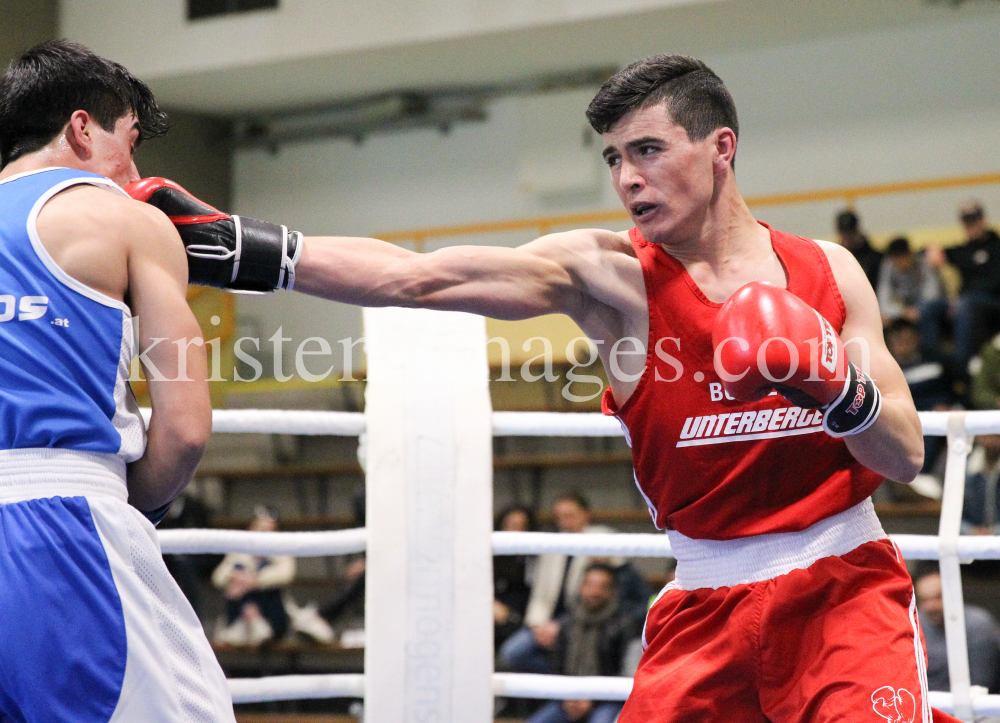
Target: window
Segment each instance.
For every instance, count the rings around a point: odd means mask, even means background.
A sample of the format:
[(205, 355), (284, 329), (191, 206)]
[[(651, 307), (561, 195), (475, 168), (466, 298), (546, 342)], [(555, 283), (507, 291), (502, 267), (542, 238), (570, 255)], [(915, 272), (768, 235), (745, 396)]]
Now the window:
[(188, 16), (189, 21), (218, 16), (234, 14), (265, 9), (277, 9), (279, 0), (187, 0)]

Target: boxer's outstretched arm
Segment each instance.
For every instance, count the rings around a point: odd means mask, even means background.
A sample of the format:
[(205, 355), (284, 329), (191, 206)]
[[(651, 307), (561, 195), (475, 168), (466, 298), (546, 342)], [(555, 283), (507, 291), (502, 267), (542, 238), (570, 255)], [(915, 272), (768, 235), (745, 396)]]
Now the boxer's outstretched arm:
[(128, 208), (121, 213), (128, 219), (128, 294), (133, 314), (138, 317), (139, 347), (155, 370), (143, 364), (151, 399), (152, 413), (145, 456), (128, 466), (129, 503), (143, 511), (155, 510), (172, 500), (190, 481), (200, 460), (211, 431), (211, 408), (207, 380), (206, 351), (203, 344), (189, 344), (192, 339), (201, 340), (201, 331), (186, 301), (187, 277), (187, 260), (177, 232), (165, 216), (151, 207), (121, 198)]
[(867, 431), (843, 438), (853, 456), (866, 467), (897, 482), (910, 483), (919, 472), (924, 458), (922, 429), (909, 389), (902, 372), (885, 345), (877, 299), (859, 264), (847, 250), (835, 244), (823, 243), (846, 308), (846, 318), (841, 334), (850, 361), (871, 376), (882, 394), (882, 410), (877, 420)]
[(602, 250), (598, 234), (611, 232), (575, 231), (545, 236), (518, 248), (482, 246), (456, 246), (421, 255), (375, 239), (320, 237), (307, 238), (296, 271), (295, 290), (336, 301), (365, 306), (403, 306), (465, 311), (503, 319), (520, 319), (559, 311), (576, 317), (588, 296), (600, 296), (597, 270), (601, 265)]

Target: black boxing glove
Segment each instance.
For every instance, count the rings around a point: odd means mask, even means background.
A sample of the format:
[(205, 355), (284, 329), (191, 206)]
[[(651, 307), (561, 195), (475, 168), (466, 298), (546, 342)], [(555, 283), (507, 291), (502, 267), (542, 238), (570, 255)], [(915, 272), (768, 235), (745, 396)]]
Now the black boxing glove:
[(157, 207), (169, 217), (179, 232), (188, 256), (189, 283), (238, 291), (269, 292), (278, 289), (290, 290), (294, 287), (295, 269), (303, 247), (302, 233), (289, 231), (287, 227), (225, 213), (197, 199), (176, 183), (163, 178), (151, 177), (134, 182), (124, 189), (129, 196)]

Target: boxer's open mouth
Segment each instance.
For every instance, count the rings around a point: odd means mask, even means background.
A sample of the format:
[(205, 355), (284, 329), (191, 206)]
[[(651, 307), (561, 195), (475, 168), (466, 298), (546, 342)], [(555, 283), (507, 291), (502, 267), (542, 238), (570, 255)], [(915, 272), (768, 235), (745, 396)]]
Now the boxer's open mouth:
[(646, 203), (635, 203), (631, 205), (631, 210), (634, 217), (641, 217), (655, 207), (654, 204)]

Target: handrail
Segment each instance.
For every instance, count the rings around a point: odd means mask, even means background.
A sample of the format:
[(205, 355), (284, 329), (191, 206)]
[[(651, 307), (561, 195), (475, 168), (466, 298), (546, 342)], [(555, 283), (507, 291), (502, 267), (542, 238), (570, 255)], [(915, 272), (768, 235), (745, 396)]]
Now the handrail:
[[(374, 234), (378, 238), (391, 243), (414, 242), (421, 253), (425, 242), (432, 238), (444, 238), (491, 233), (536, 230), (541, 236), (556, 227), (579, 226), (629, 220), (629, 214), (622, 209), (579, 213), (489, 222), (432, 227)], [(788, 205), (841, 199), (851, 206), (858, 198), (983, 185), (1000, 184), (1000, 173), (985, 173), (973, 175), (842, 187), (748, 197), (744, 199), (749, 206), (765, 206)]]

